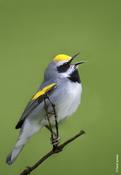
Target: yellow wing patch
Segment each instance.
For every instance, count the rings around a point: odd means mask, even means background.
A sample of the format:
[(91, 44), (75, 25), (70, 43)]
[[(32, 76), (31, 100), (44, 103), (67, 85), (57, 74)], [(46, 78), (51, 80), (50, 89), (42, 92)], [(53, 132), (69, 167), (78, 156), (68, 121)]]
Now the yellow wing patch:
[(49, 85), (40, 90), (33, 96), (32, 100), (35, 100), (39, 97), (43, 95), (49, 91), (54, 87), (56, 86), (56, 83), (53, 83)]
[(55, 56), (54, 61), (60, 62), (61, 61), (69, 61), (71, 58), (71, 56), (63, 54), (58, 54), (60, 55)]

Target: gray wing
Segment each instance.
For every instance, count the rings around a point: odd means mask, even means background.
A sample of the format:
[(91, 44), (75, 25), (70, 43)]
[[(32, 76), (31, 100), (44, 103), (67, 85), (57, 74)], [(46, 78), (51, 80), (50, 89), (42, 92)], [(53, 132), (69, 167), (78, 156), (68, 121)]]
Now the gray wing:
[[(25, 120), (33, 110), (37, 107), (38, 107), (39, 104), (40, 106), (41, 101), (42, 103), (46, 94), (45, 94), (43, 95), (42, 95), (38, 98), (35, 100), (30, 100), (25, 109), (15, 128), (17, 129), (21, 128)], [(55, 83), (57, 84), (57, 81), (50, 80), (48, 81), (43, 83), (40, 87), (37, 92), (50, 84)], [(51, 94), (52, 92), (52, 91), (55, 87), (52, 89), (50, 89), (52, 90), (47, 93)]]

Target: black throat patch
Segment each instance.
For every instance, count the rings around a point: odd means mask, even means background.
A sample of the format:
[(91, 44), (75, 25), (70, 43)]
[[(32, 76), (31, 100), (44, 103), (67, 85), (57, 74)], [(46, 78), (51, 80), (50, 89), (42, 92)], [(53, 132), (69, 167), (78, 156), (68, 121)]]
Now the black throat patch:
[(78, 70), (77, 69), (70, 75), (71, 76), (67, 78), (73, 82), (76, 82), (81, 83), (81, 82)]

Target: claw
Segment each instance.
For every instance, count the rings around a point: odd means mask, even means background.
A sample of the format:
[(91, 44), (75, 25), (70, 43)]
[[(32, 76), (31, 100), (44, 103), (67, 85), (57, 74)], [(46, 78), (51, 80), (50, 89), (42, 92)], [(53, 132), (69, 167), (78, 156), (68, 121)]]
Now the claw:
[(60, 142), (60, 137), (56, 137), (56, 138), (51, 139), (51, 142), (53, 146), (58, 146)]

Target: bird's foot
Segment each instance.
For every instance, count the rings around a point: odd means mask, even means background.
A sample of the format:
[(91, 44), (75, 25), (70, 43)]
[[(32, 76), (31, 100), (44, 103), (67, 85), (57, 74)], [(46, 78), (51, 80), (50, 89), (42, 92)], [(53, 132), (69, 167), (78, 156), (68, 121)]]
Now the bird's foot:
[(52, 138), (51, 141), (51, 142), (53, 146), (53, 148), (58, 146), (60, 142), (60, 137), (54, 137), (56, 138)]

